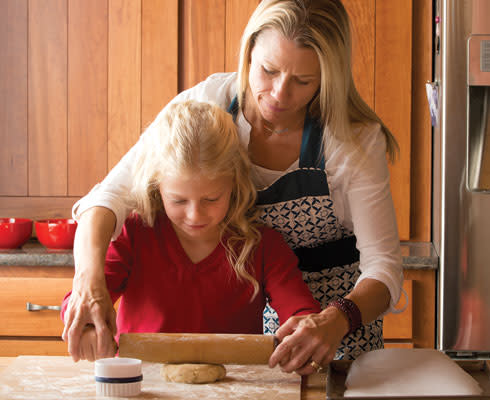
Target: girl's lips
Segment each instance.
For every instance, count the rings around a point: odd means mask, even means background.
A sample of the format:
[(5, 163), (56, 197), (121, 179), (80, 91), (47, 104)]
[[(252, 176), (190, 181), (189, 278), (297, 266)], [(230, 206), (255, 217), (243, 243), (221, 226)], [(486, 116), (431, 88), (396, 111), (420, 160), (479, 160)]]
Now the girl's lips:
[(187, 226), (191, 229), (201, 229), (207, 226), (206, 224), (200, 225), (191, 225), (187, 224)]

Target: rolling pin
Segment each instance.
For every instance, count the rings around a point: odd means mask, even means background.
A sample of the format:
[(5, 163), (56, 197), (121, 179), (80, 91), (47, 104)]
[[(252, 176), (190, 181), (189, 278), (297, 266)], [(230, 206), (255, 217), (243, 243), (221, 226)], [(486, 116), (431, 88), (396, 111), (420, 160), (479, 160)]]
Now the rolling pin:
[(273, 335), (231, 334), (178, 334), (156, 333), (128, 333), (120, 335), (119, 344), (119, 357), (137, 358), (145, 361), (165, 363), (202, 363), (225, 364), (267, 364), (269, 358), (277, 344), (277, 339)]

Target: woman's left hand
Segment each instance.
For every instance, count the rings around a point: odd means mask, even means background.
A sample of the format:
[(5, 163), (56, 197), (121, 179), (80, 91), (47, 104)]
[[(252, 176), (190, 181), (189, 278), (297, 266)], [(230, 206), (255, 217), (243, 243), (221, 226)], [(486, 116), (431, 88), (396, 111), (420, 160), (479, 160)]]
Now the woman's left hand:
[(290, 318), (278, 329), (276, 336), (280, 343), (269, 359), (269, 365), (272, 369), (278, 364), (284, 372), (295, 372), (301, 375), (305, 375), (322, 371), (334, 358), (336, 351), (349, 328), (347, 317), (339, 309), (332, 307), (328, 307), (320, 313), (303, 316), (294, 316)]

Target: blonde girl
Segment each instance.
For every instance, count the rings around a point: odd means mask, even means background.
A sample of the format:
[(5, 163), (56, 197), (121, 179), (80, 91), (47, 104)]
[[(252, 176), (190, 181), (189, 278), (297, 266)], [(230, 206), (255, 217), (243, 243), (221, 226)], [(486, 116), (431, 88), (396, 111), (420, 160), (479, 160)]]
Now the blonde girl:
[[(110, 244), (106, 258), (105, 273), (107, 286), (113, 303), (121, 298), (117, 316), (117, 332), (171, 332), (204, 333), (263, 333), (262, 313), (267, 300), (276, 306), (283, 322), (293, 315), (305, 315), (321, 311), (319, 304), (313, 299), (297, 268), (297, 259), (279, 233), (258, 224), (255, 206), (255, 189), (250, 178), (250, 166), (246, 152), (240, 142), (231, 116), (218, 106), (200, 102), (187, 101), (171, 105), (158, 119), (147, 134), (133, 165), (133, 178), (136, 184), (133, 188), (134, 212), (126, 221), (119, 238)], [(81, 340), (82, 358), (92, 360), (97, 358), (97, 343), (94, 327), (83, 332)], [(63, 312), (70, 298), (70, 292), (63, 301)]]

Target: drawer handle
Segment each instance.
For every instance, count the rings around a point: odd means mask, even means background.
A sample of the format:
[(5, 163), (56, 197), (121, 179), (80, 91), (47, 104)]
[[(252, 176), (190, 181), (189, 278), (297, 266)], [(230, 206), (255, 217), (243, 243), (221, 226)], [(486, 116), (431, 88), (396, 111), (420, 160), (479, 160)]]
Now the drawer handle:
[(27, 311), (34, 311), (47, 310), (51, 310), (60, 311), (62, 307), (58, 306), (48, 306), (33, 304), (27, 301), (26, 306)]

